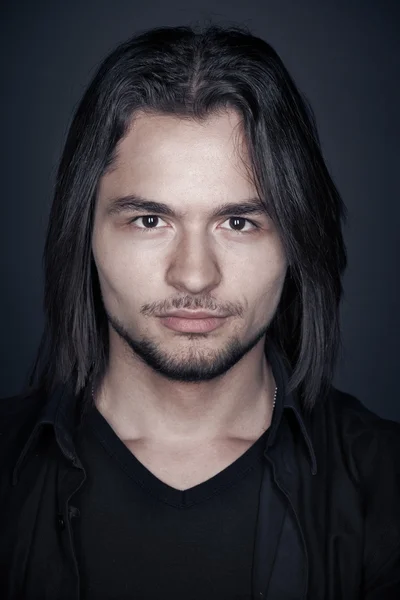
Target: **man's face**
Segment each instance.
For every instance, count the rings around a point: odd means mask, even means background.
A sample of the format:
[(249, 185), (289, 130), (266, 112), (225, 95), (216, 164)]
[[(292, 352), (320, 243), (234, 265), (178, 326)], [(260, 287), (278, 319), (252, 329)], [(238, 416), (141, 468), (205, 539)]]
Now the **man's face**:
[[(244, 163), (249, 164), (237, 113), (231, 110), (212, 115), (201, 123), (172, 116), (136, 114), (132, 127), (119, 145), (115, 168), (101, 179), (95, 213), (92, 249), (98, 273), (104, 306), (108, 317), (111, 348), (128, 348), (130, 353), (141, 358), (151, 369), (171, 380), (185, 382), (210, 380), (225, 373), (253, 348), (263, 348), (265, 334), (279, 303), (287, 266), (282, 244), (274, 225), (265, 212), (235, 212), (234, 208), (223, 216), (215, 216), (216, 209), (227, 203), (241, 205), (258, 196)], [(163, 318), (167, 313), (181, 308), (205, 311), (228, 317), (217, 322), (221, 326), (203, 333), (170, 329)], [(136, 210), (130, 206), (110, 212), (113, 200), (128, 196), (166, 204), (174, 212), (166, 215), (156, 210)]]

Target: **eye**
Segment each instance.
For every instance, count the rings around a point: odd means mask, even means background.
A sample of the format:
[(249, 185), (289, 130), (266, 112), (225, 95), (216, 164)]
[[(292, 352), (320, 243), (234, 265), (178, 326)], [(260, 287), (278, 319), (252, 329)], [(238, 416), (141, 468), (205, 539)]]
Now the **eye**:
[[(145, 233), (161, 228), (157, 226), (162, 219), (156, 215), (142, 215), (130, 220), (128, 224), (134, 223), (135, 228)], [(229, 218), (223, 223), (228, 222), (231, 226), (230, 230), (236, 233), (250, 233), (260, 228), (255, 222), (243, 217), (233, 217), (235, 216)], [(136, 225), (141, 219), (143, 226)], [(246, 227), (246, 223), (250, 225), (250, 229), (243, 229)]]
[[(140, 230), (144, 232), (146, 232), (151, 231), (155, 229), (160, 229), (156, 226), (161, 219), (158, 216), (154, 215), (143, 215), (145, 216), (140, 216), (133, 219), (128, 222), (131, 223), (135, 223), (135, 227)], [(142, 219), (145, 226), (144, 227), (138, 226), (136, 223), (141, 219)]]
[[(258, 229), (259, 228), (257, 224), (250, 220), (243, 217), (230, 217), (230, 218), (226, 220), (228, 221), (231, 227), (233, 227), (232, 231), (234, 231), (238, 233), (249, 233), (253, 231), (254, 229)], [(251, 226), (250, 230), (245, 230), (243, 226), (246, 226), (246, 223), (251, 225)]]

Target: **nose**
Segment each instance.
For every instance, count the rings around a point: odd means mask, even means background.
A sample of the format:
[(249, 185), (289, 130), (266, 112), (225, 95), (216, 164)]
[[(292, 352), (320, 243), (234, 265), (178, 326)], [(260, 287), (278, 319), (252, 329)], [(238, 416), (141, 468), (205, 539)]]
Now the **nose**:
[(212, 248), (209, 238), (205, 232), (198, 231), (183, 234), (170, 260), (166, 275), (167, 283), (180, 291), (192, 294), (204, 294), (209, 292), (217, 286), (220, 282), (222, 277), (215, 253)]

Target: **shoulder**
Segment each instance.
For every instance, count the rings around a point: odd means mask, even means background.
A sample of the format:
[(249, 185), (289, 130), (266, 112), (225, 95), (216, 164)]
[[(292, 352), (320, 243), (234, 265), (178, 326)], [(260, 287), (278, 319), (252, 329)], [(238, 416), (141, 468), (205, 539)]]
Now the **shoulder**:
[(44, 402), (44, 396), (36, 391), (29, 392), (29, 391), (11, 396), (0, 398), (0, 428), (3, 431), (6, 424), (28, 421), (37, 414), (43, 406)]
[(338, 421), (345, 427), (349, 428), (353, 428), (360, 433), (368, 433), (379, 435), (393, 434), (394, 438), (400, 435), (400, 422), (384, 418), (367, 407), (361, 400), (350, 394), (342, 391), (332, 386), (326, 402), (327, 409), (332, 415)]
[(332, 387), (325, 404), (325, 409), (327, 413), (327, 422), (332, 434), (340, 441), (341, 446), (351, 454), (353, 465), (357, 471), (357, 479), (364, 482), (373, 481), (375, 477), (385, 477), (390, 474), (400, 476), (400, 422), (384, 418), (368, 408), (361, 400), (352, 395)]
[(0, 458), (7, 461), (11, 459), (21, 448), (28, 438), (45, 403), (44, 395), (37, 392), (25, 392), (12, 396), (0, 398)]
[(364, 522), (363, 529), (364, 540), (363, 561), (363, 598), (399, 598), (400, 548), (400, 423), (380, 416), (366, 407), (359, 399), (333, 388), (325, 406), (333, 423), (331, 432), (339, 452), (346, 455), (346, 461), (355, 478), (359, 490)]

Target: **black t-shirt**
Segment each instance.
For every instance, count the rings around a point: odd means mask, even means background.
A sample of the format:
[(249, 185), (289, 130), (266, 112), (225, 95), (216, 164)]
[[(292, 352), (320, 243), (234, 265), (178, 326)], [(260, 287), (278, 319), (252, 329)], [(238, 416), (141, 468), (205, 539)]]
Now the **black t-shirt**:
[(73, 534), (76, 545), (81, 586), (82, 600), (162, 600), (251, 600), (253, 559), (261, 480), (265, 464), (263, 454), (266, 446), (268, 430), (243, 454), (229, 466), (206, 481), (184, 491), (175, 489), (160, 480), (147, 469), (122, 442), (95, 406), (91, 406), (76, 439), (77, 450), (87, 474), (87, 480), (71, 499), (71, 504), (80, 510), (80, 518), (73, 521)]

